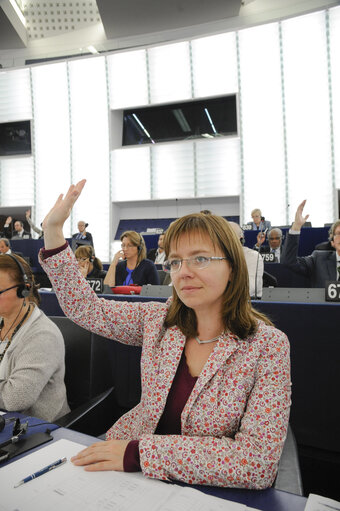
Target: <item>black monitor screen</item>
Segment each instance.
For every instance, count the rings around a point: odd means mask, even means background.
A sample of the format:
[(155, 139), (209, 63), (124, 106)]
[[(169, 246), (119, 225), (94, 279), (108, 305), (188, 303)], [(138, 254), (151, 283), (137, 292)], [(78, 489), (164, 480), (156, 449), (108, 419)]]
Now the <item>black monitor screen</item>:
[(20, 121), (4, 123), (0, 123), (0, 156), (23, 155), (31, 154), (31, 131), (30, 120)]
[(236, 94), (227, 96), (210, 99), (149, 107), (125, 110), (123, 117), (123, 145), (132, 145), (202, 138), (212, 138), (230, 135), (237, 135), (237, 117)]

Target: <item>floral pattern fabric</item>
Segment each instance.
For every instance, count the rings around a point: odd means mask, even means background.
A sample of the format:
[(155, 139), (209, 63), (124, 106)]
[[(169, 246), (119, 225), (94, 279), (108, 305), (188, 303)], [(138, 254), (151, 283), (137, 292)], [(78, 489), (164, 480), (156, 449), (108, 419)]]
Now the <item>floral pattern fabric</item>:
[(285, 334), (275, 328), (259, 322), (257, 333), (245, 340), (227, 333), (217, 342), (204, 367), (182, 412), (181, 421), (182, 435), (154, 435), (156, 428), (165, 406), (168, 394), (184, 349), (186, 338), (177, 327), (164, 328), (164, 322), (171, 298), (165, 303), (155, 302), (120, 302), (99, 298), (92, 290), (80, 273), (71, 249), (67, 248), (58, 254), (40, 262), (49, 277), (62, 308), (67, 316), (82, 327), (100, 335), (129, 345), (142, 345), (141, 368), (142, 392), (140, 403), (117, 421), (107, 433), (107, 438), (139, 440), (139, 447), (141, 467), (145, 476), (165, 480), (178, 480), (191, 484), (260, 489), (270, 486), (274, 481), (288, 425), (291, 387), (290, 374), (289, 342)]

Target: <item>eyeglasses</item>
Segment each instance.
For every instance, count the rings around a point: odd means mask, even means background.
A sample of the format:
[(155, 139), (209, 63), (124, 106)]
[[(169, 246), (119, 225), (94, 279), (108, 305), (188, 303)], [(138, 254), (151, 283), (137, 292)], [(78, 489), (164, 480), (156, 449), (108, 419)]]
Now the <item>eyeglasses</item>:
[(78, 257), (75, 259), (79, 262), (84, 262), (88, 260), (90, 258), (82, 257)]
[(3, 290), (0, 290), (0, 295), (8, 291), (9, 290), (16, 288), (20, 287), (18, 286), (20, 285), (15, 285), (13, 286), (12, 286)]
[(121, 246), (122, 249), (132, 248), (136, 246), (132, 244), (126, 244), (122, 243)]
[(278, 240), (282, 239), (279, 237), (272, 237), (268, 238), (270, 241)]
[(336, 232), (338, 233), (334, 233), (333, 237), (335, 237), (340, 236), (340, 232)]
[(209, 266), (210, 262), (213, 261), (227, 260), (227, 257), (214, 257), (198, 256), (182, 259), (175, 259), (167, 261), (163, 263), (162, 267), (165, 272), (176, 273), (181, 269), (182, 263), (185, 260), (189, 266), (194, 269), (203, 269)]

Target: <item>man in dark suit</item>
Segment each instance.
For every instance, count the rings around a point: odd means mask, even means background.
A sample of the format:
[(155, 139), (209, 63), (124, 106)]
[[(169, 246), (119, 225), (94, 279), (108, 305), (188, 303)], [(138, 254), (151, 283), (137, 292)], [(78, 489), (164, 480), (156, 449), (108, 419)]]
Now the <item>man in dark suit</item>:
[(282, 244), (283, 234), (281, 228), (272, 228), (268, 234), (268, 245), (263, 244), (267, 235), (263, 232), (259, 232), (257, 236), (257, 242), (254, 246), (253, 249), (258, 251), (262, 254), (273, 253), (275, 258), (276, 262), (280, 262), (282, 250)]
[(284, 245), (281, 259), (281, 263), (292, 269), (294, 271), (309, 277), (311, 287), (324, 288), (326, 280), (337, 280), (340, 275), (340, 220), (337, 220), (332, 226), (330, 232), (330, 240), (331, 244), (335, 249), (335, 251), (318, 250), (314, 250), (312, 254), (308, 256), (302, 257), (297, 257), (301, 227), (302, 227), (310, 215), (303, 216), (303, 211), (306, 201), (304, 200), (297, 209), (294, 222), (288, 234)]
[(86, 231), (88, 224), (81, 220), (81, 221), (78, 222), (78, 230), (79, 232), (72, 235), (73, 240), (88, 241), (88, 244), (94, 247), (93, 240), (91, 233)]
[(6, 220), (3, 230), (6, 238), (9, 239), (16, 240), (32, 238), (30, 232), (25, 230), (23, 222), (20, 220), (16, 220), (14, 223), (14, 231), (11, 225), (12, 221), (12, 217), (9, 216)]

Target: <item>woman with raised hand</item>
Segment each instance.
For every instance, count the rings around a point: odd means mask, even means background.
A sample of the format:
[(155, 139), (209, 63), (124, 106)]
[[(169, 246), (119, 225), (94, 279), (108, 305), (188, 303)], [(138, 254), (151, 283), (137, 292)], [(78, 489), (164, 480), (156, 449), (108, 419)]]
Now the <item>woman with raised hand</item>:
[(60, 196), (44, 221), (45, 247), (40, 257), (66, 314), (84, 328), (126, 344), (142, 345), (141, 371), (142, 394), (140, 403), (117, 421), (107, 433), (107, 442), (98, 442), (80, 452), (72, 461), (89, 471), (108, 470), (142, 471), (145, 476), (166, 480), (177, 480), (192, 484), (261, 489), (270, 486), (274, 481), (287, 429), (290, 405), (290, 373), (289, 344), (286, 335), (274, 328), (266, 317), (252, 309), (249, 297), (247, 269), (241, 245), (226, 220), (216, 215), (191, 214), (174, 221), (167, 231), (164, 245), (166, 256), (164, 267), (172, 276), (173, 295), (166, 303), (154, 302), (140, 303), (110, 301), (97, 297), (84, 280), (80, 282), (77, 263), (63, 236), (62, 227), (85, 184), (84, 180), (70, 187), (65, 197)]

